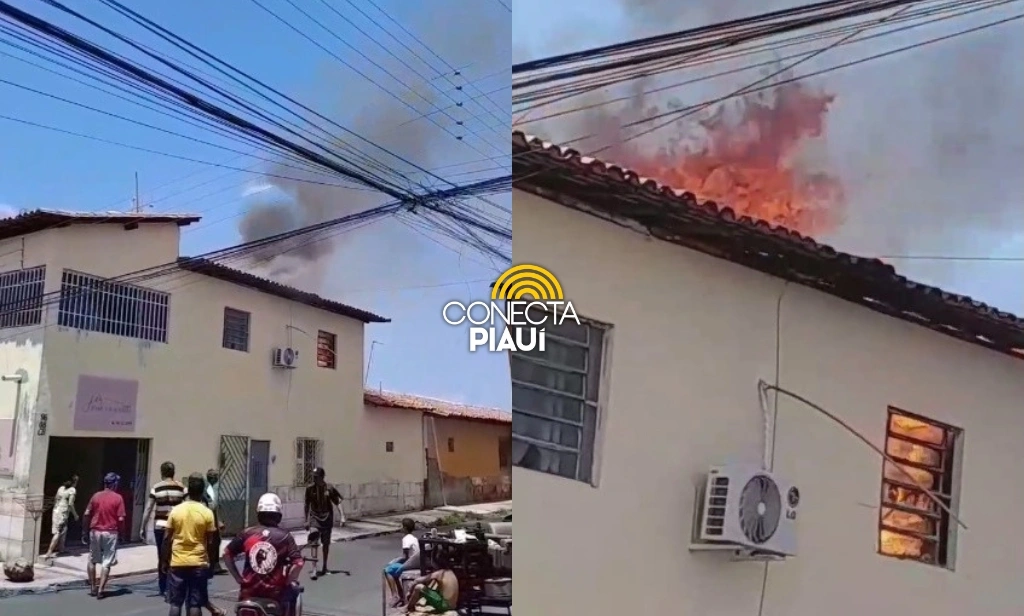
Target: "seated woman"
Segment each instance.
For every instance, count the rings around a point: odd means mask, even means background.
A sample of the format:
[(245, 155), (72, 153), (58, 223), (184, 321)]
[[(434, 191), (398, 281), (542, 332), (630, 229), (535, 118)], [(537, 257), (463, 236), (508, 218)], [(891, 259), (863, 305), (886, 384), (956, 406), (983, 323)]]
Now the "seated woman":
[(384, 568), (384, 577), (392, 597), (391, 607), (399, 607), (405, 603), (404, 594), (401, 581), (401, 576), (403, 572), (419, 568), (419, 540), (412, 534), (415, 529), (415, 521), (405, 517), (402, 521), (402, 527), (405, 532), (402, 541), (403, 555), (394, 559)]

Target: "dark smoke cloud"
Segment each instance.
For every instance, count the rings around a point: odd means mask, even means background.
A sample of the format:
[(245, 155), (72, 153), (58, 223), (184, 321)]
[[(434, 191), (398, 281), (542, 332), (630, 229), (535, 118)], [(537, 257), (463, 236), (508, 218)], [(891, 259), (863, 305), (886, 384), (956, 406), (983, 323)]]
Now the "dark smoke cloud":
[[(493, 12), (468, 4), (453, 15), (424, 24), (406, 23), (407, 27), (449, 63), (464, 71), (456, 78), (440, 60), (420, 48), (415, 48), (436, 70), (444, 70), (445, 77), (437, 77), (409, 51), (377, 30), (381, 43), (433, 81), (429, 83), (367, 40), (358, 41), (367, 55), (414, 90), (405, 89), (374, 66), (360, 67), (388, 92), (334, 63), (323, 66), (314, 91), (299, 97), (367, 141), (317, 119), (313, 120), (338, 137), (335, 148), (360, 161), (355, 149), (406, 175), (405, 189), (425, 190), (422, 186), (437, 187), (437, 182), (400, 159), (428, 169), (480, 158), (454, 137), (468, 132), (455, 124), (458, 120), (479, 131), (475, 116), (483, 113), (472, 103), (453, 108), (453, 99), (467, 101), (476, 91), (460, 93), (454, 88), (493, 70), (508, 49), (500, 47), (503, 24)], [(408, 240), (408, 228), (386, 220), (340, 233), (334, 230), (277, 243), (255, 254), (249, 267), (263, 275), (313, 291), (336, 295), (388, 275), (380, 267), (393, 269), (396, 261), (404, 268), (417, 267), (412, 254), (423, 246)], [(342, 188), (307, 182), (345, 183), (343, 178), (297, 171), (294, 160), (270, 167), (264, 181), (275, 188), (251, 197), (237, 228), (244, 241), (252, 241), (372, 208), (391, 199), (365, 187)], [(388, 29), (402, 35), (394, 24), (384, 24)], [(507, 127), (500, 134), (507, 140)]]
[[(1019, 109), (1024, 108), (1024, 76), (1015, 63), (1024, 50), (1019, 21), (830, 73), (810, 82), (816, 87), (837, 95), (823, 140), (812, 147), (814, 155), (840, 171), (850, 201), (845, 224), (831, 237), (822, 238), (842, 249), (869, 255), (985, 255), (1024, 225), (1024, 175), (1018, 171), (1024, 164), (1024, 131), (1019, 130)], [(619, 0), (618, 5), (624, 18), (617, 41), (708, 24), (801, 4), (800, 0), (753, 3), (737, 0), (710, 0), (682, 5), (668, 0)], [(649, 114), (654, 105), (662, 109), (673, 95), (688, 105), (722, 95), (758, 78), (753, 70), (736, 77), (634, 99), (627, 105), (611, 106), (525, 128), (558, 141), (593, 133), (607, 135), (617, 130), (608, 111), (621, 112), (627, 121)], [(833, 49), (793, 70), (799, 75), (1012, 15), (1012, 9), (994, 9), (860, 44)], [(892, 263), (909, 274), (941, 284), (968, 281), (976, 265), (897, 260)], [(571, 101), (575, 106), (634, 93), (625, 87)], [(693, 77), (695, 73), (677, 73), (644, 82), (646, 88)], [(687, 127), (661, 130), (648, 138), (656, 148)], [(532, 58), (567, 51), (533, 46)], [(597, 39), (577, 46), (584, 47), (610, 42)]]

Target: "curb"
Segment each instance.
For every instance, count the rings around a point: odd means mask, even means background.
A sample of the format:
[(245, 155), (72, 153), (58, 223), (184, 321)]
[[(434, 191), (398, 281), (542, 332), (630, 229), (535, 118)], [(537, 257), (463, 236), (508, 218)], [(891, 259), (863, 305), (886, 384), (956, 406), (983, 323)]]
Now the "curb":
[[(44, 586), (29, 588), (20, 587), (0, 588), (0, 601), (8, 598), (36, 594), (46, 594), (59, 592), (64, 590), (85, 589), (88, 583), (84, 578), (58, 582)], [(349, 536), (332, 541), (332, 543), (342, 543), (399, 533), (401, 529), (394, 529), (388, 528)], [(148, 569), (119, 573), (111, 572), (110, 581), (114, 581), (153, 575), (157, 573), (156, 567)], [(56, 569), (67, 571), (69, 575), (84, 575), (84, 572), (80, 572), (74, 569), (58, 567), (49, 567), (49, 571)], [(300, 543), (299, 548), (305, 547), (308, 543)]]

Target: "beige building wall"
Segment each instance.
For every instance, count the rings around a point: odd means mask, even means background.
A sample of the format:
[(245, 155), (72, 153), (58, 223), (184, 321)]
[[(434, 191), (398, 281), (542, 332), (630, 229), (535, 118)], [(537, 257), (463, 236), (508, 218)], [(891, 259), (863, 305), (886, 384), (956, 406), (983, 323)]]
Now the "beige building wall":
[[(385, 408), (365, 403), (365, 410), (355, 430), (360, 435), (361, 459), (374, 477), (386, 484), (387, 501), (375, 508), (382, 511), (418, 510), (423, 507), (424, 479), (427, 474), (422, 432), (422, 413), (406, 409)], [(392, 451), (388, 451), (388, 442), (392, 443)]]
[[(180, 272), (138, 284), (171, 293), (168, 345), (56, 326), (57, 306), (47, 306), (42, 327), (0, 331), (0, 366), (5, 374), (22, 369), (29, 375), (21, 390), (24, 403), (15, 472), (0, 476), (0, 520), (0, 554), (4, 553), (4, 538), (13, 543), (6, 552), (19, 552), (31, 536), (31, 524), (21, 524), (25, 514), (10, 494), (42, 494), (50, 437), (77, 436), (151, 439), (148, 482), (157, 480), (161, 461), (175, 461), (180, 475), (218, 466), (220, 435), (238, 435), (271, 442), (270, 485), (289, 503), (286, 517), (301, 519), (301, 487), (295, 487), (296, 438), (310, 438), (322, 440), (322, 464), (347, 498), (346, 512), (357, 515), (375, 507), (394, 509), (387, 501), (394, 481), (410, 481), (411, 472), (382, 455), (385, 437), (372, 434), (382, 424), (363, 408), (363, 322), (196, 273)], [(21, 263), (47, 263), (47, 293), (58, 293), (63, 268), (107, 278), (172, 261), (178, 257), (179, 228), (174, 224), (149, 223), (127, 232), (122, 225), (71, 225), (0, 243), (0, 254), (12, 242), (20, 253), (17, 265), (6, 260), (2, 269), (17, 268)], [(72, 420), (78, 377), (83, 374), (139, 381), (135, 432), (81, 432), (74, 429)], [(251, 312), (249, 353), (222, 348), (224, 307)], [(337, 369), (316, 367), (316, 337), (319, 329), (337, 334)], [(299, 350), (298, 368), (289, 371), (271, 367), (272, 348), (291, 347)], [(0, 383), (0, 422), (12, 414), (13, 384)], [(49, 416), (45, 435), (35, 432), (42, 412)], [(413, 459), (415, 448), (403, 445), (400, 455)], [(405, 422), (419, 431), (418, 417)]]
[[(1016, 480), (1024, 428), (1024, 363), (715, 258), (656, 240), (514, 190), (514, 261), (537, 263), (552, 270), (581, 315), (613, 326), (594, 486), (517, 468), (512, 475), (520, 497), (516, 520), (525, 531), (517, 544), (522, 569), (520, 610), (528, 614), (697, 614), (701, 616), (861, 616), (865, 614), (902, 614), (1010, 616), (1020, 614), (1019, 585), (1024, 572), (1024, 553), (1009, 540), (1024, 505), (1024, 483)], [(954, 570), (879, 556), (877, 527), (882, 461), (871, 449), (810, 408), (782, 397), (779, 402), (775, 470), (801, 487), (802, 497), (798, 557), (769, 565), (731, 561), (724, 555), (688, 552), (696, 487), (709, 465), (762, 460), (764, 429), (756, 389), (757, 379), (773, 381), (831, 410), (876, 445), (882, 446), (889, 404), (964, 429), (960, 514), (969, 529), (958, 532)]]

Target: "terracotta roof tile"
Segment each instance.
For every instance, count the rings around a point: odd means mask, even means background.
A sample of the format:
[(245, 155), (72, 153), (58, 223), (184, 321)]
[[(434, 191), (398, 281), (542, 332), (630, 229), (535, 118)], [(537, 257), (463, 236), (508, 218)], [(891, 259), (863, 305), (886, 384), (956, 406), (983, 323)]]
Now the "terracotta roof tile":
[(147, 212), (140, 213), (105, 211), (82, 212), (48, 209), (40, 209), (21, 213), (15, 216), (0, 219), (0, 240), (38, 232), (52, 228), (68, 226), (74, 224), (110, 224), (133, 225), (149, 223), (174, 223), (182, 227), (201, 220), (200, 216), (192, 214), (178, 214)]
[(183, 257), (178, 259), (178, 266), (182, 269), (201, 274), (250, 288), (332, 313), (351, 318), (367, 323), (388, 323), (390, 319), (311, 293), (220, 264), (206, 259), (193, 257)]
[(907, 279), (881, 260), (843, 253), (800, 233), (735, 213), (731, 208), (709, 201), (700, 202), (694, 194), (663, 185), (616, 165), (606, 163), (519, 132), (512, 133), (514, 187), (567, 207), (632, 226), (659, 239), (708, 254), (863, 305), (871, 309), (972, 343), (1018, 357), (1024, 357), (1024, 320), (976, 300)]
[(370, 405), (385, 408), (392, 408), (418, 411), (428, 414), (441, 417), (450, 417), (489, 422), (510, 424), (512, 420), (511, 413), (499, 409), (466, 405), (448, 401), (413, 395), (369, 390), (364, 393), (364, 401)]

